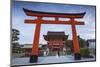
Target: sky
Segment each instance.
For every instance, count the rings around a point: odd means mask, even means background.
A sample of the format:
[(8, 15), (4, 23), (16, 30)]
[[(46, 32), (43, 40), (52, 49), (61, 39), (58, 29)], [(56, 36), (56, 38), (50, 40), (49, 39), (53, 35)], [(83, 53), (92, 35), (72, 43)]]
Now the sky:
[[(47, 3), (33, 2), (17, 1), (13, 1), (12, 4), (12, 28), (17, 29), (20, 31), (20, 35), (18, 37), (20, 38), (19, 41), (20, 44), (32, 44), (34, 40), (34, 38), (35, 26), (37, 25), (33, 24), (25, 24), (24, 21), (26, 19), (34, 19), (37, 17), (32, 17), (28, 16), (24, 13), (23, 8), (24, 8), (37, 11), (49, 12), (62, 13), (77, 13), (86, 12), (86, 13), (83, 19), (76, 19), (74, 20), (80, 21), (84, 21), (85, 25), (78, 25), (76, 26), (77, 34), (78, 35), (82, 38), (86, 40), (89, 39), (95, 39), (95, 22), (96, 24), (95, 18), (96, 20), (95, 15), (95, 6), (83, 5), (77, 5), (67, 4)], [(46, 35), (48, 31), (64, 31), (66, 35), (69, 35), (68, 39), (72, 39), (72, 32), (71, 25), (62, 25), (46, 24), (42, 24), (41, 29), (40, 37), (39, 42), (41, 44), (45, 44), (47, 43), (44, 39), (43, 35)], [(42, 18), (45, 19), (52, 20), (52, 18)], [(65, 20), (65, 18), (60, 18), (60, 20)]]

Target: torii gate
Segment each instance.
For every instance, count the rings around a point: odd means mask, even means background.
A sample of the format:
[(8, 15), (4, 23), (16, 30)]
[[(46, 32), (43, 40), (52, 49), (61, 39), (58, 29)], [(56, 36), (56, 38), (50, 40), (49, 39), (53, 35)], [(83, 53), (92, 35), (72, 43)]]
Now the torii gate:
[[(24, 11), (27, 16), (35, 16), (38, 18), (34, 20), (30, 19), (25, 19), (25, 23), (32, 24), (36, 24), (36, 27), (34, 37), (33, 45), (32, 50), (32, 54), (30, 58), (30, 62), (32, 63), (33, 62), (37, 62), (38, 60), (38, 54), (39, 50), (38, 52), (39, 40), (40, 32), (41, 24), (64, 24), (69, 25), (67, 24), (71, 25), (72, 29), (73, 44), (74, 48), (74, 56), (75, 60), (81, 60), (80, 50), (78, 41), (76, 29), (75, 25), (84, 25), (84, 22), (79, 22), (74, 20), (77, 18), (83, 18), (85, 14), (85, 12), (81, 13), (56, 13), (44, 12), (34, 11), (23, 8)], [(44, 17), (53, 17), (56, 19), (54, 20), (45, 20), (41, 19)], [(71, 20), (69, 21), (60, 21), (59, 18), (68, 18)]]

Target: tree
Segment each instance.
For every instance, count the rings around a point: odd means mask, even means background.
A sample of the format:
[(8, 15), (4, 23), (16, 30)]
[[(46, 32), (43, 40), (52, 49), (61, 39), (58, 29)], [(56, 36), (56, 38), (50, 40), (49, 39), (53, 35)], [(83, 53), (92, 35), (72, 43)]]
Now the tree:
[(19, 31), (16, 29), (12, 29), (12, 41), (15, 42), (13, 41), (18, 41), (19, 39), (18, 34), (19, 36)]
[(78, 38), (80, 48), (86, 48), (87, 47), (87, 43), (86, 40), (85, 40), (81, 38), (80, 37), (79, 35)]
[[(73, 41), (74, 40), (67, 40), (65, 45), (67, 50), (67, 48), (70, 48), (72, 50), (68, 52), (74, 53), (72, 52), (74, 52)], [(80, 48), (81, 49), (82, 48), (86, 48), (87, 44), (85, 40), (81, 38), (79, 37), (81, 36), (78, 36), (78, 40)]]
[(66, 53), (69, 54), (73, 53), (73, 44), (72, 40), (67, 40), (65, 45), (66, 49), (70, 49), (71, 50)]
[(12, 42), (12, 52), (14, 53), (18, 53), (20, 48), (19, 45), (19, 41), (18, 43), (19, 38), (18, 35), (20, 34), (18, 30), (16, 29), (12, 29), (11, 35), (12, 33), (12, 40), (11, 38)]

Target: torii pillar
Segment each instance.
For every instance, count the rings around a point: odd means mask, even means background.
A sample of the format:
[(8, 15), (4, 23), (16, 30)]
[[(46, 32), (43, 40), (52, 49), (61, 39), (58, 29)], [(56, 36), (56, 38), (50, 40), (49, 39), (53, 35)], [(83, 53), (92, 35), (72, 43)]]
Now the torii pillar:
[[(25, 20), (25, 23), (34, 24), (32, 23), (36, 24), (36, 26), (34, 38), (32, 50), (32, 54), (30, 58), (30, 62), (33, 63), (38, 61), (38, 54), (39, 50), (38, 52), (39, 40), (40, 32), (41, 24), (58, 24), (71, 25), (72, 29), (73, 44), (74, 48), (74, 59), (77, 60), (81, 60), (81, 58), (79, 44), (77, 35), (76, 28), (75, 26), (78, 25), (84, 25), (84, 22), (75, 21), (76, 18), (83, 18), (85, 14), (85, 12), (81, 13), (56, 13), (44, 12), (34, 11), (23, 8), (24, 11), (27, 16), (35, 16), (38, 18), (34, 20), (28, 19)], [(54, 20), (45, 20), (41, 19), (44, 17), (53, 17), (56, 19)], [(69, 21), (59, 21), (59, 18), (68, 18), (71, 20)]]
[(71, 18), (71, 20), (72, 26), (71, 24), (72, 30), (72, 37), (73, 41), (74, 53), (74, 59), (76, 60), (80, 60), (81, 59), (80, 50), (79, 43), (76, 30), (75, 23), (75, 22), (74, 18)]
[(37, 24), (36, 25), (34, 37), (33, 45), (32, 50), (32, 54), (30, 58), (30, 62), (37, 62), (38, 60), (38, 55), (39, 51), (37, 50), (39, 50), (38, 45), (39, 47), (39, 41), (40, 33), (41, 23), (40, 19), (41, 21), (41, 17), (38, 17), (38, 21), (36, 21)]

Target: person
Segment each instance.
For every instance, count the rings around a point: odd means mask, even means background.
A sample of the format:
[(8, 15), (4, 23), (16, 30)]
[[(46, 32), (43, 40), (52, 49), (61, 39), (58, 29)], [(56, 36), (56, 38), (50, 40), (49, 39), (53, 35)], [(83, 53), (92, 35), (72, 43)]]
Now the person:
[(44, 51), (44, 56), (46, 56), (46, 51)]
[(58, 55), (58, 53), (57, 51), (56, 58), (60, 57)]
[(58, 52), (58, 56), (60, 56), (59, 50)]

